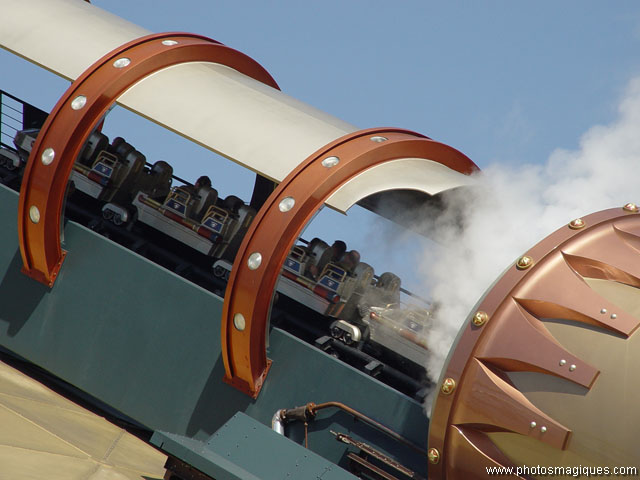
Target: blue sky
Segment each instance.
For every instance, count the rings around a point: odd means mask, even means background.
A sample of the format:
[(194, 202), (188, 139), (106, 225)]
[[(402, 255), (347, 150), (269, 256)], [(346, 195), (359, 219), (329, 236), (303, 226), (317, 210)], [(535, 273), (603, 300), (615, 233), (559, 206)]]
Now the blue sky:
[[(633, 1), (599, 2), (590, 1), (482, 2), (371, 1), (267, 2), (123, 0), (92, 0), (94, 4), (153, 31), (189, 31), (209, 36), (248, 54), (265, 66), (287, 93), (362, 128), (378, 126), (397, 126), (417, 131), (461, 150), (481, 167), (494, 163), (542, 163), (557, 148), (576, 149), (582, 133), (595, 124), (605, 124), (615, 117), (617, 103), (630, 79), (640, 74), (640, 3)], [(248, 200), (253, 175), (239, 169), (229, 169), (227, 160), (212, 160), (214, 155), (167, 132), (158, 137), (158, 129), (122, 111), (108, 119), (108, 131), (124, 136), (152, 160), (193, 159), (177, 168), (178, 174), (192, 180), (207, 172), (222, 194), (234, 193)], [(339, 223), (332, 214), (323, 216), (313, 232), (329, 240), (346, 237), (380, 273), (385, 270), (405, 270), (414, 253), (406, 251), (415, 240), (389, 248), (385, 239), (394, 231), (387, 223), (369, 219), (366, 215), (354, 212), (350, 221)], [(50, 110), (68, 83), (2, 50), (0, 54), (0, 88), (42, 108)], [(403, 277), (411, 288), (411, 271), (405, 271)]]

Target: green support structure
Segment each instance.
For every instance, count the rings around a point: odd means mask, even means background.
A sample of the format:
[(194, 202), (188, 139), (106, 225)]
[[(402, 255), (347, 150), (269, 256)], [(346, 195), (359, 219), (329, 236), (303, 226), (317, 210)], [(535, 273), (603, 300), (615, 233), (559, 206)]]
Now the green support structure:
[[(198, 441), (206, 441), (239, 411), (264, 425), (269, 425), (277, 409), (330, 401), (345, 403), (397, 432), (426, 449), (428, 421), (419, 403), (279, 329), (271, 329), (269, 354), (273, 362), (268, 380), (256, 401), (222, 382), (224, 370), (221, 354), (220, 338), (222, 299), (90, 230), (69, 221), (64, 230), (64, 246), (68, 254), (55, 286), (51, 290), (23, 275), (16, 228), (18, 194), (0, 184), (0, 315), (0, 344), (151, 429)], [(334, 439), (329, 430), (344, 432), (388, 453), (415, 471), (426, 474), (426, 458), (342, 412), (326, 411), (309, 425), (309, 448), (331, 462), (345, 464), (345, 446)], [(287, 427), (289, 437), (301, 443), (303, 435), (301, 425)], [(264, 444), (276, 454), (279, 442)]]
[(213, 478), (221, 478), (236, 480), (254, 480), (299, 479), (303, 478), (329, 480), (356, 480), (356, 477), (311, 451), (287, 439), (243, 413), (238, 412), (205, 442), (195, 440), (163, 432), (155, 432), (151, 442), (170, 454), (174, 455)]

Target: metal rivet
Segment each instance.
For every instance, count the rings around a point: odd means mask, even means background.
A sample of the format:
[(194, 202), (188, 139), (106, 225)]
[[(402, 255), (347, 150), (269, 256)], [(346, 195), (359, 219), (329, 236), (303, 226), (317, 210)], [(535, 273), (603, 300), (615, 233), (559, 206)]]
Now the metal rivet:
[(565, 359), (561, 359), (559, 363), (560, 366), (564, 366), (567, 363)]
[(607, 309), (606, 308), (602, 308), (600, 312), (601, 314), (605, 314), (607, 313)]
[(168, 46), (172, 46), (178, 44), (179, 42), (175, 40), (171, 40), (170, 39), (166, 40), (163, 40), (162, 43), (163, 45)]
[(258, 252), (253, 252), (249, 257), (247, 263), (249, 269), (252, 270), (256, 270), (260, 266), (262, 261), (262, 257), (260, 253)]
[(450, 378), (446, 378), (443, 382), (441, 388), (441, 392), (446, 395), (447, 395), (451, 394), (454, 390), (456, 386), (456, 383), (454, 379)]
[(541, 433), (545, 433), (547, 431), (547, 427), (546, 426), (542, 426), (540, 429)]
[(233, 323), (236, 329), (240, 331), (244, 330), (246, 326), (246, 322), (244, 316), (240, 313), (236, 313), (233, 318)]
[(577, 218), (573, 220), (568, 224), (569, 228), (576, 230), (579, 229), (583, 228), (586, 224), (583, 219), (579, 218)]
[(439, 463), (440, 459), (440, 453), (438, 449), (434, 448), (430, 448), (428, 451), (428, 458), (430, 463), (435, 464)]
[(326, 168), (330, 168), (338, 164), (340, 160), (339, 159), (339, 158), (335, 156), (331, 156), (326, 158), (320, 163)]
[(615, 319), (617, 318), (617, 314), (613, 313), (613, 315), (612, 313), (610, 317), (611, 319)]
[(116, 68), (124, 68), (128, 66), (131, 62), (130, 58), (125, 57), (121, 57), (113, 62), (113, 66)]
[(532, 258), (526, 255), (519, 258), (516, 263), (516, 267), (521, 270), (524, 270), (530, 268), (533, 264), (534, 263)]
[(575, 371), (577, 367), (575, 366), (577, 365), (573, 364), (569, 367), (569, 371), (573, 372), (574, 371)]
[(381, 143), (388, 140), (386, 137), (382, 136), (374, 136), (370, 138), (370, 140), (377, 143)]
[(282, 212), (287, 212), (291, 210), (294, 207), (295, 203), (295, 199), (289, 196), (282, 199), (279, 204), (279, 210)]
[(483, 325), (488, 321), (489, 317), (487, 313), (483, 311), (479, 311), (474, 314), (472, 321), (474, 325), (479, 327)]
[(74, 110), (79, 110), (83, 108), (86, 104), (87, 98), (83, 95), (79, 95), (73, 99), (71, 103), (71, 108)]
[(53, 161), (55, 156), (55, 152), (52, 147), (47, 147), (43, 152), (41, 156), (41, 162), (45, 165), (50, 165)]
[(531, 429), (532, 428), (535, 428), (537, 425), (538, 424), (534, 421), (533, 420), (530, 424)]
[(638, 206), (636, 204), (632, 203), (628, 203), (623, 206), (623, 210), (630, 212), (637, 213), (639, 210)]
[(34, 205), (30, 207), (29, 212), (29, 217), (31, 221), (35, 224), (39, 223), (40, 217), (40, 213), (38, 208)]

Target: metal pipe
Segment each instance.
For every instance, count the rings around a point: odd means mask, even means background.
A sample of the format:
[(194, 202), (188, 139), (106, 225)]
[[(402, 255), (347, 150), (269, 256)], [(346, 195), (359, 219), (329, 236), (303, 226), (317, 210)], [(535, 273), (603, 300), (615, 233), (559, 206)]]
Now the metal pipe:
[(285, 432), (283, 416), (285, 409), (278, 409), (274, 414), (272, 418), (272, 430), (277, 433), (284, 436)]
[(427, 456), (427, 451), (410, 440), (387, 427), (354, 409), (342, 403), (333, 401), (319, 404), (309, 403), (307, 407), (314, 417), (317, 411), (328, 408), (337, 408), (344, 411), (366, 423), (380, 431), (420, 453)]
[(383, 433), (389, 436), (395, 440), (411, 448), (421, 454), (426, 456), (428, 455), (426, 450), (405, 437), (378, 422), (356, 410), (342, 403), (331, 401), (318, 404), (312, 402), (308, 403), (303, 408), (297, 407), (293, 409), (284, 410), (278, 410), (275, 415), (280, 414), (280, 418), (284, 421), (306, 419), (313, 420), (319, 410), (330, 408), (337, 408), (347, 413), (364, 422)]

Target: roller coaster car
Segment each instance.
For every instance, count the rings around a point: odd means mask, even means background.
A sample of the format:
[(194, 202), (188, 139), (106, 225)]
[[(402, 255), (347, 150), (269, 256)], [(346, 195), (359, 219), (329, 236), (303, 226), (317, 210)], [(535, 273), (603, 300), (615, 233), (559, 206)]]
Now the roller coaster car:
[(4, 147), (0, 148), (0, 166), (5, 168), (8, 170), (16, 170), (27, 162), (30, 152), (39, 132), (39, 129), (25, 129), (17, 132), (13, 140), (16, 150)]
[[(368, 316), (368, 307), (373, 306), (380, 307), (400, 304), (400, 293), (401, 279), (396, 275), (390, 272), (386, 272), (378, 277), (373, 276), (373, 270), (371, 279), (352, 295), (340, 315), (340, 319), (347, 320), (359, 328), (363, 330), (363, 339), (367, 340), (369, 336), (369, 330), (368, 323), (362, 321), (363, 316)], [(336, 337), (335, 338), (342, 339), (342, 337)]]
[(283, 267), (283, 271), (276, 290), (295, 300), (324, 315), (336, 318), (348, 307), (357, 304), (360, 297), (370, 283), (373, 277), (373, 268), (367, 264), (359, 261), (359, 254), (355, 251), (346, 252), (340, 261), (329, 261), (323, 268), (316, 281), (312, 273), (312, 267), (322, 264), (322, 258), (330, 247), (319, 239), (313, 239), (306, 248), (300, 245), (294, 246), (287, 258)]
[(81, 154), (74, 165), (70, 179), (77, 190), (105, 204), (102, 209), (103, 218), (118, 225), (129, 222), (133, 214), (131, 207), (135, 192), (143, 192), (153, 198), (164, 198), (168, 193), (171, 185), (173, 169), (165, 161), (158, 161), (152, 166), (148, 166), (145, 156), (120, 137), (116, 137), (110, 145), (106, 136), (100, 132), (92, 132)]
[(102, 208), (102, 214), (105, 219), (111, 221), (117, 225), (128, 222), (137, 217), (139, 211), (134, 205), (134, 198), (133, 193), (137, 192), (137, 197), (143, 195), (151, 200), (157, 201), (165, 199), (170, 191), (172, 180), (173, 168), (166, 162), (161, 160), (156, 162), (151, 166), (145, 164), (138, 175), (133, 180), (133, 186), (129, 183), (125, 186), (123, 185), (114, 199), (119, 199), (119, 202), (112, 201), (105, 204)]
[(186, 186), (173, 187), (162, 203), (153, 199), (151, 194), (140, 191), (133, 200), (133, 204), (136, 208), (138, 220), (160, 231), (206, 255), (221, 259), (227, 257), (232, 260), (243, 236), (255, 215), (255, 210), (245, 204), (238, 197), (228, 196), (222, 203), (222, 207), (218, 205), (218, 195), (216, 190), (207, 185), (202, 185), (198, 187)]
[(422, 366), (426, 364), (428, 352), (425, 333), (431, 325), (433, 320), (432, 312), (424, 308), (413, 306), (402, 308), (396, 305), (384, 307), (368, 306), (363, 321), (368, 325), (369, 340), (385, 347)]
[(332, 337), (348, 345), (356, 344), (360, 342), (378, 344), (421, 366), (426, 365), (427, 355), (427, 346), (424, 335), (432, 321), (433, 314), (431, 310), (412, 305), (408, 307), (400, 307), (400, 278), (390, 272), (384, 272), (374, 284), (367, 286), (363, 294), (357, 295), (357, 312), (342, 312), (340, 319), (332, 323), (330, 329)]
[[(0, 165), (10, 170), (16, 169), (22, 164), (26, 164), (34, 144), (40, 131), (39, 127), (30, 129), (18, 130), (13, 139), (16, 150), (3, 147), (0, 150)], [(108, 138), (100, 132), (95, 131), (91, 135), (84, 147), (77, 161), (78, 162), (90, 167), (98, 152), (108, 146)], [(10, 163), (6, 159), (11, 159)]]
[(74, 165), (70, 179), (74, 184), (76, 189), (102, 202), (115, 202), (121, 204), (130, 203), (132, 197), (131, 192), (137, 180), (143, 172), (146, 162), (146, 157), (118, 136), (109, 146), (107, 137), (99, 132), (94, 132), (90, 137), (83, 151)]
[[(170, 165), (162, 161), (157, 162), (150, 168), (146, 168), (146, 157), (121, 137), (116, 137), (110, 146), (108, 137), (99, 131), (94, 131), (85, 144), (73, 167), (70, 179), (75, 191), (79, 191), (107, 205), (102, 208), (104, 218), (118, 224), (127, 223), (130, 219), (130, 206), (133, 199), (133, 193), (140, 190), (145, 192), (154, 198), (166, 196), (169, 190), (173, 171)], [(25, 129), (17, 132), (13, 140), (18, 150), (14, 151), (3, 147), (0, 151), (0, 165), (10, 170), (16, 169), (27, 161), (34, 143), (39, 133), (39, 129)]]
[(2, 146), (0, 149), (0, 167), (3, 167), (9, 170), (14, 170), (20, 167), (22, 163), (21, 157), (18, 152), (12, 149)]
[(206, 212), (202, 221), (202, 225), (218, 233), (219, 239), (215, 248), (212, 254), (214, 258), (225, 259), (232, 262), (248, 229), (256, 214), (256, 210), (252, 207), (245, 204), (239, 197), (232, 195), (228, 195), (224, 200), (221, 207), (214, 205)]
[(216, 212), (210, 208), (216, 205), (217, 191), (211, 187), (205, 186), (200, 187), (196, 193), (195, 188), (188, 186), (173, 187), (162, 203), (155, 200), (147, 193), (140, 191), (132, 201), (137, 210), (138, 220), (160, 231), (206, 255), (212, 255), (217, 244), (221, 239), (219, 233), (210, 227), (215, 224)]

